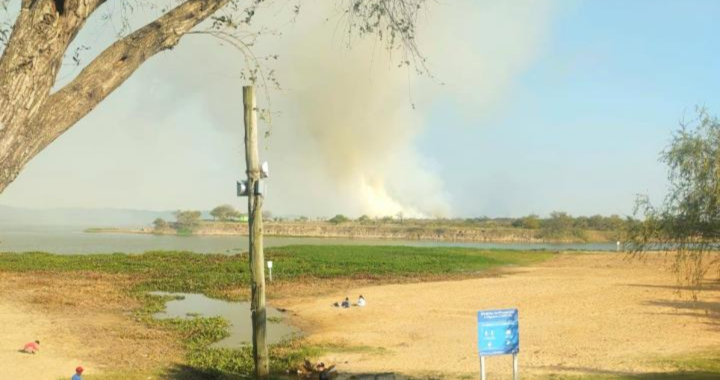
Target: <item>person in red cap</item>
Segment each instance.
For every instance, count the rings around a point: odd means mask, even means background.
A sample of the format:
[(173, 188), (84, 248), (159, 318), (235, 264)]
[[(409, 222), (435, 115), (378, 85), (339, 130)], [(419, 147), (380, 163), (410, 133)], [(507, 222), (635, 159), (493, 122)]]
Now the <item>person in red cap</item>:
[(76, 371), (75, 375), (72, 376), (71, 380), (82, 380), (82, 373), (84, 372), (84, 368), (82, 366), (78, 366), (76, 369)]

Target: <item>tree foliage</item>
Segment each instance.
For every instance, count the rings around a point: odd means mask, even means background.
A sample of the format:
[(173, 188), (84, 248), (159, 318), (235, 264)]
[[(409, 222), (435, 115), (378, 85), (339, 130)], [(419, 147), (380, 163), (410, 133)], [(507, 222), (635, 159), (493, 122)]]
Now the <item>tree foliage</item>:
[(337, 215), (327, 221), (333, 224), (339, 224), (347, 222), (351, 220), (347, 217), (341, 214), (339, 214)]
[(626, 249), (636, 255), (642, 255), (650, 251), (664, 251), (673, 253), (673, 269), (682, 283), (695, 287), (700, 287), (707, 275), (713, 270), (720, 275), (720, 257), (711, 252), (717, 250), (720, 239), (720, 123), (716, 117), (710, 115), (703, 109), (699, 109), (697, 119), (681, 123), (679, 130), (675, 132), (669, 145), (661, 154), (660, 161), (668, 166), (669, 191), (662, 205), (654, 206), (646, 195), (637, 199), (636, 214), (641, 218), (628, 225)]
[(180, 210), (175, 213), (176, 218), (175, 227), (179, 232), (191, 232), (200, 224), (201, 220), (202, 213), (199, 211), (182, 211)]
[(239, 218), (241, 214), (240, 212), (236, 210), (233, 206), (225, 204), (227, 205), (221, 205), (216, 207), (210, 211), (210, 215), (215, 219), (221, 221), (228, 221)]
[(515, 220), (511, 224), (512, 226), (517, 228), (532, 229), (540, 229), (541, 223), (539, 216), (534, 214), (532, 214)]
[(169, 226), (168, 222), (161, 218), (156, 218), (153, 222), (154, 228), (157, 230), (164, 230), (168, 228)]
[(558, 239), (573, 237), (583, 238), (584, 231), (576, 227), (573, 218), (565, 212), (560, 212), (556, 211), (551, 213), (550, 218), (543, 221), (540, 230), (540, 234), (543, 238)]

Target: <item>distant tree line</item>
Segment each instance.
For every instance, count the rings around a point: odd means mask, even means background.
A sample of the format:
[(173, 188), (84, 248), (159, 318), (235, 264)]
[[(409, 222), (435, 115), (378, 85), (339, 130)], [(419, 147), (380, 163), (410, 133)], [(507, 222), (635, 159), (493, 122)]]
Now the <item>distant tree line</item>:
[(541, 218), (537, 215), (532, 214), (514, 220), (510, 223), (511, 227), (538, 230), (542, 230), (544, 235), (548, 237), (561, 237), (562, 235), (573, 234), (577, 235), (582, 231), (610, 231), (617, 232), (621, 231), (625, 228), (627, 221), (618, 215), (604, 216), (599, 215), (574, 217), (565, 212), (552, 212), (548, 218)]
[[(202, 211), (192, 210), (179, 210), (174, 213), (175, 221), (167, 221), (162, 218), (156, 218), (153, 222), (154, 231), (161, 232), (169, 230), (174, 230), (181, 234), (191, 234), (198, 226), (204, 222), (211, 222), (208, 220), (202, 220)], [(242, 213), (230, 205), (225, 204), (213, 208), (209, 213), (213, 222), (243, 222), (247, 221), (247, 214)], [(263, 211), (263, 220), (271, 220), (273, 217), (271, 211)]]
[[(532, 214), (517, 218), (492, 218), (486, 217), (443, 219), (445, 218), (426, 219), (406, 218), (402, 212), (392, 215), (371, 217), (365, 214), (355, 219), (339, 213), (331, 218), (317, 218), (313, 220), (337, 225), (351, 223), (362, 225), (377, 225), (398, 224), (422, 227), (443, 227), (452, 226), (474, 228), (516, 228), (532, 230), (538, 230), (538, 237), (551, 239), (574, 238), (584, 239), (587, 231), (600, 231), (621, 233), (629, 228), (630, 219), (624, 219), (618, 215), (604, 216), (599, 215), (574, 217), (565, 212), (555, 211), (545, 218)], [(153, 223), (155, 230), (159, 232), (170, 230), (175, 230), (180, 233), (192, 233), (202, 222), (246, 222), (247, 214), (241, 213), (232, 206), (226, 204), (215, 207), (209, 213), (213, 220), (202, 220), (202, 211), (186, 210), (175, 211), (175, 221), (167, 221), (158, 217)], [(270, 211), (263, 211), (263, 220), (279, 222), (289, 220), (293, 220), (297, 222), (309, 222), (312, 220), (305, 215), (292, 218), (275, 217)]]
[[(495, 218), (483, 217), (459, 219), (407, 219), (400, 213), (394, 216), (384, 216), (371, 218), (367, 215), (363, 215), (354, 220), (346, 215), (339, 214), (325, 221), (334, 225), (352, 222), (363, 225), (378, 224), (400, 224), (419, 225), (428, 227), (435, 226), (459, 226), (477, 228), (517, 228), (535, 230), (539, 230), (539, 236), (547, 238), (578, 237), (582, 238), (586, 231), (607, 231), (620, 233), (627, 227), (629, 220), (623, 218), (618, 215), (604, 216), (599, 215), (574, 217), (565, 212), (556, 211), (551, 213), (548, 218), (542, 218), (536, 214), (532, 214), (518, 218)], [(297, 221), (308, 221), (308, 217), (299, 217)]]

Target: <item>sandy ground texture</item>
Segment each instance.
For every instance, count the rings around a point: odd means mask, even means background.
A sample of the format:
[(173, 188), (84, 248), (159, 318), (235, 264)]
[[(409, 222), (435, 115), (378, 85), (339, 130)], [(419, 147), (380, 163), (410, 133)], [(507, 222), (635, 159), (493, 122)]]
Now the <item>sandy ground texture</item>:
[[(149, 370), (169, 367), (182, 355), (175, 338), (163, 332), (150, 329), (141, 322), (135, 321), (130, 311), (137, 306), (137, 302), (127, 297), (123, 290), (132, 283), (127, 277), (92, 274), (76, 274), (72, 275), (47, 273), (25, 274), (0, 273), (0, 379), (45, 380), (69, 379), (79, 364), (86, 369), (85, 374), (104, 374), (127, 370)], [(40, 352), (34, 355), (21, 353), (18, 351), (26, 342), (40, 340)]]
[[(79, 359), (84, 355), (81, 342), (75, 337), (71, 335), (51, 319), (41, 314), (21, 309), (14, 305), (4, 302), (0, 304), (0, 357), (0, 379), (22, 379), (55, 380), (62, 377), (70, 378), (79, 364), (92, 368), (94, 365)], [(41, 337), (40, 353), (34, 354), (26, 354), (17, 352), (26, 343), (35, 339)]]
[[(526, 378), (546, 373), (576, 372), (581, 373), (643, 373), (668, 370), (667, 360), (674, 356), (720, 347), (720, 290), (716, 285), (703, 291), (695, 309), (687, 294), (678, 294), (674, 277), (659, 258), (650, 258), (647, 263), (629, 262), (621, 255), (609, 254), (560, 255), (541, 266), (517, 269), (505, 276), (457, 281), (382, 286), (345, 289), (327, 297), (275, 301), (276, 305), (289, 308), (294, 315), (294, 321), (307, 331), (309, 340), (318, 343), (333, 343), (348, 347), (324, 357), (325, 361), (336, 363), (341, 372), (369, 373), (392, 372), (414, 377), (476, 378), (478, 371), (476, 312), (485, 309), (518, 308), (520, 313), (521, 371)], [(510, 378), (511, 364), (510, 356), (488, 358), (488, 369), (493, 379)], [(330, 307), (347, 295), (355, 300), (361, 293), (368, 301), (368, 307), (344, 310)]]

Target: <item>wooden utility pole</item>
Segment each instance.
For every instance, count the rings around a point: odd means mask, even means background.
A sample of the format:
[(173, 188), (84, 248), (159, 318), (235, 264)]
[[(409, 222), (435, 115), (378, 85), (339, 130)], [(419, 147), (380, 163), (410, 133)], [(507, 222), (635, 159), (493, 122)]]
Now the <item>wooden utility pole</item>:
[(269, 375), (269, 360), (266, 339), (266, 319), (265, 286), (262, 217), (262, 211), (263, 195), (257, 191), (261, 175), (258, 150), (256, 100), (253, 86), (243, 86), (246, 161), (248, 182), (249, 250), (249, 263), (251, 275), (251, 303), (253, 338), (253, 350), (256, 379), (266, 379)]

